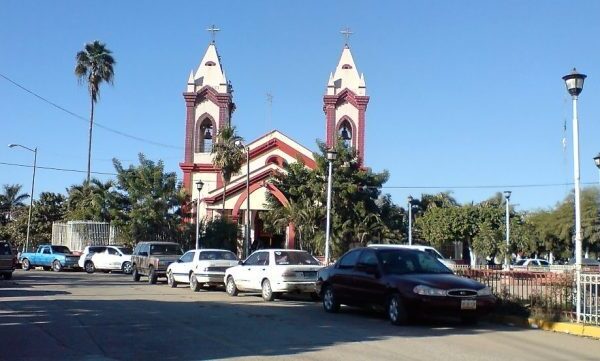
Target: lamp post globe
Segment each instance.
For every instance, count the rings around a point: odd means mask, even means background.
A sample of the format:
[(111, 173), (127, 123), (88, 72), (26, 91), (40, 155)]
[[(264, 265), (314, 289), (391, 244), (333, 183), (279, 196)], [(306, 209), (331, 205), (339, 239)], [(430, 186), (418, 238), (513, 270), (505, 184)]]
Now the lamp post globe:
[(594, 161), (596, 166), (600, 169), (600, 153), (595, 157), (593, 159)]
[(574, 67), (571, 73), (562, 77), (564, 81), (568, 92), (572, 97), (573, 121), (573, 138), (574, 176), (575, 210), (575, 257), (576, 279), (576, 295), (577, 299), (576, 306), (576, 312), (577, 322), (581, 322), (581, 284), (580, 279), (582, 255), (582, 238), (581, 217), (580, 184), (580, 171), (579, 148), (579, 134), (577, 104), (578, 98), (583, 89), (584, 82), (586, 75), (578, 73)]
[(198, 192), (196, 203), (196, 223), (195, 244), (195, 249), (199, 249), (200, 248), (199, 239), (199, 231), (200, 199), (200, 194), (204, 184), (201, 180), (199, 180), (194, 184), (196, 184), (196, 188)]

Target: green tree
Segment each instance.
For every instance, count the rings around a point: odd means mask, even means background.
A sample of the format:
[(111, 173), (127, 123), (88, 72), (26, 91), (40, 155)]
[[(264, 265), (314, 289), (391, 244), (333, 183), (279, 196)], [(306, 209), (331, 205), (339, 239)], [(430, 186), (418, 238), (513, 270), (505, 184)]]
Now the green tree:
[(103, 182), (94, 178), (89, 182), (85, 182), (79, 185), (73, 185), (67, 190), (68, 194), (67, 205), (67, 218), (70, 220), (86, 220), (106, 222), (110, 222), (115, 218), (117, 213), (122, 211), (122, 207), (127, 205), (123, 201), (122, 196), (116, 191), (114, 181), (110, 180)]
[(34, 207), (32, 211), (31, 228), (31, 234), (32, 244), (35, 245), (46, 243), (51, 243), (52, 239), (52, 226), (54, 222), (59, 222), (63, 220), (66, 214), (66, 199), (64, 195), (58, 193), (46, 192), (42, 192), (40, 195), (38, 200), (34, 201)]
[(25, 193), (21, 193), (22, 185), (16, 184), (9, 185), (8, 183), (3, 186), (3, 191), (0, 195), (0, 225), (4, 225), (9, 222), (13, 219), (13, 211), (17, 208), (25, 206), (24, 201), (28, 199), (29, 195)]
[(223, 216), (225, 216), (225, 206), (226, 188), (231, 179), (232, 175), (239, 171), (245, 160), (243, 149), (240, 145), (243, 140), (241, 137), (236, 134), (236, 128), (233, 126), (225, 126), (219, 130), (216, 136), (216, 141), (213, 145), (211, 153), (213, 154), (213, 162), (214, 166), (220, 169), (224, 181), (223, 194)]
[(76, 61), (75, 74), (80, 82), (86, 81), (91, 101), (89, 132), (88, 143), (88, 151), (87, 174), (86, 183), (90, 183), (91, 167), (91, 154), (92, 136), (94, 117), (94, 106), (98, 99), (100, 91), (100, 84), (104, 82), (112, 84), (114, 77), (114, 66), (116, 63), (111, 52), (105, 45), (97, 40), (84, 45), (84, 49), (76, 54)]
[(237, 253), (238, 225), (224, 218), (219, 218), (205, 223), (202, 227), (203, 230), (201, 238), (201, 244), (202, 248), (211, 248), (226, 249), (231, 251)]

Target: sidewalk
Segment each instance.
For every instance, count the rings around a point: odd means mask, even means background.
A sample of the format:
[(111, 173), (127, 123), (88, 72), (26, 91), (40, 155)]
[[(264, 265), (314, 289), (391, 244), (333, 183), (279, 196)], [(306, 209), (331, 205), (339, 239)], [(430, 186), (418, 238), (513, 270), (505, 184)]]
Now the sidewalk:
[(525, 318), (516, 316), (496, 315), (490, 315), (490, 321), (515, 326), (527, 328), (541, 329), (543, 330), (557, 332), (600, 339), (600, 326), (579, 324), (570, 322), (552, 322), (534, 318)]

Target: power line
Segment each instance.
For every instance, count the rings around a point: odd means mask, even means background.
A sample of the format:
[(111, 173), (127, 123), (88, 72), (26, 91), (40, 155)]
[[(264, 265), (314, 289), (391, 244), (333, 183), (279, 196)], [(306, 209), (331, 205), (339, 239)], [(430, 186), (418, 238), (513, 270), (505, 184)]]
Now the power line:
[[(36, 166), (36, 169), (41, 169), (59, 171), (66, 172), (83, 173), (87, 173), (87, 171), (85, 170), (70, 169), (64, 168), (52, 167), (40, 166)], [(4, 162), (0, 162), (0, 165), (14, 166), (21, 167), (32, 168), (33, 166), (34, 165), (24, 164), (12, 163)], [(111, 175), (116, 176), (117, 174), (116, 173), (102, 172), (97, 172), (93, 171), (90, 173), (100, 175)]]
[[(40, 95), (11, 79), (0, 72), (0, 76), (15, 86), (46, 103), (76, 118), (84, 121), (89, 123), (89, 119), (88, 119), (61, 106), (55, 103)], [(141, 137), (126, 133), (110, 127), (100, 124), (102, 123), (94, 122), (97, 127), (118, 135), (141, 142), (150, 144), (161, 147), (180, 150), (184, 148), (175, 146), (158, 142)]]

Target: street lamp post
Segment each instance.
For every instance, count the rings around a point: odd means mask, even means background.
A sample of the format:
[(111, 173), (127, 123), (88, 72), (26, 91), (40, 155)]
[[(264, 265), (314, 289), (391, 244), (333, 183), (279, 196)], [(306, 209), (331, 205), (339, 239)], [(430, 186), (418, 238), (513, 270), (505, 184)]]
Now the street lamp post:
[(33, 172), (31, 188), (30, 201), (30, 205), (28, 214), (28, 218), (26, 236), (26, 240), (24, 252), (26, 252), (28, 248), (30, 234), (31, 222), (32, 211), (33, 205), (34, 190), (35, 182), (36, 169), (37, 157), (37, 147), (32, 149), (28, 147), (18, 144), (11, 144), (7, 145), (11, 148), (18, 147), (25, 149), (34, 153)]
[(580, 279), (582, 255), (581, 209), (580, 202), (580, 172), (579, 149), (579, 133), (577, 107), (577, 102), (579, 94), (581, 93), (586, 75), (578, 73), (574, 67), (572, 72), (562, 78), (565, 82), (568, 92), (572, 97), (573, 119), (573, 145), (574, 167), (575, 206), (575, 254), (577, 301), (576, 308), (577, 322), (581, 321), (581, 284)]
[(247, 195), (246, 200), (246, 226), (244, 252), (244, 257), (247, 257), (249, 255), (250, 243), (251, 222), (250, 197), (250, 149), (247, 145), (245, 149), (246, 151), (246, 191)]
[(595, 157), (593, 158), (596, 165), (599, 170), (599, 185), (600, 183), (600, 153)]
[(196, 204), (196, 224), (195, 245), (195, 249), (199, 249), (200, 248), (199, 235), (199, 221), (200, 215), (200, 194), (204, 184), (200, 179), (196, 183), (196, 187), (198, 191), (198, 194)]
[(508, 270), (509, 268), (510, 263), (509, 258), (510, 236), (510, 220), (509, 205), (511, 193), (511, 191), (504, 191), (504, 195), (506, 202), (505, 201), (506, 207), (506, 253), (507, 251), (505, 258), (505, 269)]
[(408, 244), (411, 245), (412, 245), (412, 207), (413, 197), (409, 195), (408, 198)]
[(325, 254), (325, 264), (329, 266), (329, 259), (330, 237), (331, 209), (331, 204), (332, 182), (332, 173), (333, 161), (337, 158), (337, 153), (334, 149), (327, 150), (328, 170), (328, 175), (327, 198), (327, 203), (326, 226), (326, 231)]

